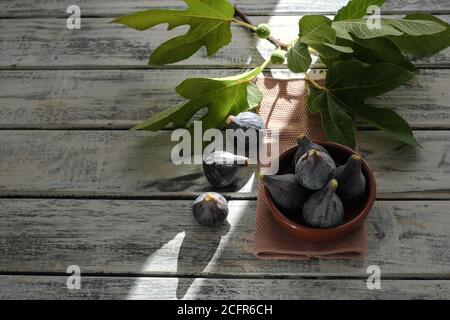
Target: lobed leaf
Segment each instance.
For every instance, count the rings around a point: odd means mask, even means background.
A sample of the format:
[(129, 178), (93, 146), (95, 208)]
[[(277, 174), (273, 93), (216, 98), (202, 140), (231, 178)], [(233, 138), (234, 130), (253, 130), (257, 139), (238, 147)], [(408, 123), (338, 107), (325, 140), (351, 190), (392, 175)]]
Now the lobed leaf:
[(337, 21), (332, 23), (332, 27), (337, 31), (337, 36), (348, 40), (352, 39), (351, 34), (352, 34), (359, 38), (367, 39), (386, 36), (391, 35), (395, 36), (399, 36), (403, 35), (403, 32), (381, 21), (381, 28), (369, 28), (368, 24), (368, 20), (362, 19), (353, 20)]
[[(336, 40), (336, 31), (331, 26), (332, 21), (324, 16), (318, 16), (313, 15), (309, 16), (306, 16), (301, 19), (299, 23), (300, 31), (299, 36), (300, 36), (296, 43), (298, 49), (300, 46), (300, 42), (310, 47), (319, 52), (321, 58), (326, 64), (326, 61), (334, 59), (342, 53), (351, 53), (353, 52), (352, 48), (335, 44)], [(307, 62), (312, 63), (308, 59), (298, 60), (302, 58), (299, 55), (291, 57), (291, 65), (297, 66), (298, 65), (303, 65), (302, 68), (305, 72), (304, 66)], [(305, 50), (305, 46), (303, 45), (301, 50)]]
[(335, 43), (336, 33), (331, 26), (332, 21), (328, 18), (324, 16), (318, 15), (309, 15), (304, 17), (300, 19), (299, 24), (299, 33), (300, 41), (308, 44), (311, 42), (322, 42)]
[(402, 52), (419, 56), (431, 56), (450, 46), (450, 25), (438, 18), (428, 14), (420, 13), (414, 13), (406, 16), (404, 19), (409, 20), (424, 20), (436, 22), (443, 26), (445, 30), (436, 34), (423, 36), (416, 36), (404, 35), (397, 37), (389, 37), (389, 40), (393, 42)]
[(343, 54), (337, 55), (332, 61), (328, 61), (327, 65), (340, 60), (356, 59), (362, 62), (370, 64), (382, 63), (384, 62), (394, 64), (402, 67), (412, 72), (416, 72), (417, 70), (413, 64), (409, 60), (399, 49), (396, 45), (386, 38), (360, 39), (356, 37), (353, 37), (353, 41), (349, 41), (345, 39), (338, 39), (337, 43), (353, 48), (353, 54)]
[(308, 110), (313, 114), (319, 113), (322, 103), (318, 101), (315, 101), (315, 100), (323, 91), (319, 89), (318, 89), (312, 85), (309, 85), (309, 92), (307, 104), (308, 104)]
[(314, 95), (309, 109), (314, 113), (320, 113), (321, 117), (321, 125), (327, 139), (347, 146), (354, 149), (356, 145), (355, 138), (355, 131), (353, 119), (348, 113), (348, 112), (339, 105), (339, 100), (335, 99), (333, 95), (326, 91), (321, 91), (315, 88), (315, 91), (311, 91)]
[(407, 122), (394, 111), (388, 108), (379, 108), (360, 102), (353, 101), (351, 102), (344, 102), (330, 92), (328, 96), (333, 96), (335, 101), (341, 106), (341, 108), (349, 112), (365, 122), (381, 130), (392, 137), (409, 145), (418, 146), (419, 144), (415, 138), (411, 129)]
[(327, 109), (323, 108), (321, 112), (322, 122), (322, 126), (327, 137), (327, 138), (354, 149), (356, 146), (355, 132), (355, 128), (353, 119), (341, 105), (340, 102), (333, 94), (327, 93), (326, 95), (327, 99), (326, 100), (328, 104)]
[[(258, 86), (252, 83), (248, 83), (247, 92), (248, 111), (249, 110), (253, 110), (258, 108), (263, 98), (263, 94), (261, 90), (260, 90)], [(236, 113), (240, 113), (238, 112), (233, 112)]]
[(177, 93), (190, 101), (179, 104), (164, 111), (152, 117), (143, 123), (133, 128), (135, 130), (144, 130), (155, 131), (166, 127), (171, 123), (173, 128), (187, 128), (194, 116), (201, 110), (207, 108), (207, 113), (200, 118), (204, 129), (222, 127), (229, 114), (235, 114), (252, 109), (258, 106), (262, 98), (262, 94), (256, 86), (249, 82), (263, 71), (259, 67), (245, 73), (236, 76), (221, 78), (194, 78), (183, 81), (176, 89)]
[(389, 19), (381, 19), (379, 28), (369, 25), (369, 20), (361, 19), (356, 19), (354, 20), (336, 21), (332, 23), (332, 27), (337, 31), (337, 36), (345, 39), (350, 40), (349, 34), (352, 34), (361, 39), (368, 39), (389, 36), (401, 36), (405, 34), (413, 36), (430, 35), (445, 31), (445, 27), (435, 21), (413, 20)]
[(309, 52), (308, 45), (297, 40), (292, 46), (289, 46), (287, 53), (287, 66), (291, 72), (299, 73), (306, 72), (310, 66), (312, 62), (311, 56)]
[(122, 24), (140, 31), (148, 29), (160, 24), (167, 23), (169, 30), (183, 25), (190, 25), (189, 31), (185, 34), (171, 39), (163, 44), (154, 51), (149, 60), (149, 64), (154, 65), (163, 65), (177, 62), (188, 58), (198, 51), (201, 47), (205, 46), (209, 56), (213, 55), (223, 47), (231, 42), (232, 37), (231, 28), (231, 24), (234, 14), (234, 7), (226, 0), (183, 0), (189, 7), (185, 10), (148, 10), (117, 18), (111, 22)]
[(355, 60), (350, 60), (346, 61), (340, 61), (333, 64), (329, 70), (327, 77), (326, 84), (327, 90), (344, 99), (350, 99), (360, 101), (370, 97), (374, 97), (390, 91), (398, 87), (414, 77), (413, 73), (399, 66), (389, 63), (380, 63), (367, 66), (360, 62)]
[(373, 5), (380, 6), (384, 4), (385, 0), (351, 0), (346, 6), (340, 9), (334, 19), (334, 21), (338, 21), (356, 19), (362, 18), (367, 15), (367, 8)]

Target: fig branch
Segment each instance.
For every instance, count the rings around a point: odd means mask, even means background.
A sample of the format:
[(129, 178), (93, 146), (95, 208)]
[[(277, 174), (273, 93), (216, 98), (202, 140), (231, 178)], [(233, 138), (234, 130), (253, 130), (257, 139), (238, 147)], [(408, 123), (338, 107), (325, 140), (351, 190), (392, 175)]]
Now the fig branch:
[[(234, 6), (235, 12), (235, 17), (240, 19), (233, 19), (233, 22), (243, 27), (247, 28), (253, 32), (257, 32), (257, 28), (244, 13)], [(289, 43), (287, 44), (272, 36), (270, 36), (266, 38), (266, 39), (278, 48), (286, 51), (292, 45), (298, 40), (298, 37)], [(308, 48), (309, 51), (311, 55), (313, 55), (318, 56), (318, 52), (312, 48)]]

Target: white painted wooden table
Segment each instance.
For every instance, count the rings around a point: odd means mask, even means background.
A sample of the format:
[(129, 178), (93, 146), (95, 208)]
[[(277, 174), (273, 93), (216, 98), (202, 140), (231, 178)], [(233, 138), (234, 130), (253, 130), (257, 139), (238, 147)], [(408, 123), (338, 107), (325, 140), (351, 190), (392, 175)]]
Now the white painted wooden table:
[[(157, 31), (138, 32), (107, 23), (112, 17), (149, 7), (180, 8), (179, 1), (133, 0), (79, 1), (82, 11), (82, 30), (66, 30), (65, 10), (73, 1), (34, 0), (2, 0), (0, 8), (0, 298), (96, 299), (201, 298), (283, 298), (287, 299), (346, 298), (450, 298), (450, 50), (446, 50), (432, 58), (416, 61), (421, 74), (407, 85), (377, 100), (378, 105), (392, 106), (411, 123), (423, 149), (411, 149), (384, 137), (369, 127), (360, 127), (361, 148), (375, 171), (379, 188), (378, 199), (368, 221), (368, 255), (360, 260), (265, 261), (256, 259), (251, 253), (255, 205), (255, 185), (226, 193), (232, 201), (228, 227), (216, 232), (197, 226), (191, 215), (191, 202), (195, 195), (209, 188), (199, 166), (174, 167), (169, 160), (170, 132), (147, 133), (126, 131), (133, 125), (180, 100), (172, 88), (187, 76), (225, 76), (261, 63), (271, 46), (236, 28), (233, 43), (209, 60), (203, 50), (189, 60), (167, 68), (155, 69), (146, 67), (147, 56), (167, 35)], [(275, 0), (242, 0), (235, 2), (255, 23), (269, 21), (278, 36), (290, 38), (296, 33), (299, 15), (315, 13), (331, 14), (347, 1)], [(390, 0), (384, 14), (396, 15), (414, 11), (428, 11), (450, 22), (450, 2), (442, 0)], [(368, 291), (366, 285), (366, 268), (374, 263), (382, 269), (382, 290)], [(81, 290), (67, 290), (65, 269), (70, 265), (79, 265), (82, 273)], [(286, 69), (272, 69), (275, 76), (290, 76)]]

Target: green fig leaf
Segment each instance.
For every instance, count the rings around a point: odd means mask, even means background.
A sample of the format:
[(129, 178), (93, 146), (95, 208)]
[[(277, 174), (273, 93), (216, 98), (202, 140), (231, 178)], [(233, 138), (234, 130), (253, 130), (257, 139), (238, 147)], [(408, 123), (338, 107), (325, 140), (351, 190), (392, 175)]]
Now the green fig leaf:
[(322, 105), (322, 103), (315, 99), (323, 92), (325, 91), (318, 89), (312, 85), (309, 85), (309, 89), (308, 102), (307, 100), (308, 106), (308, 110), (313, 114), (319, 113)]
[(331, 96), (336, 103), (344, 110), (351, 113), (359, 119), (381, 130), (392, 137), (407, 144), (414, 146), (419, 146), (419, 144), (414, 137), (411, 129), (407, 122), (399, 115), (391, 109), (374, 107), (362, 102), (345, 102), (341, 100), (332, 93), (329, 93), (329, 97)]
[(377, 96), (390, 91), (398, 87), (414, 77), (413, 73), (399, 66), (389, 63), (380, 63), (367, 66), (360, 62), (355, 60), (335, 62), (330, 68), (327, 75), (326, 86), (327, 90), (332, 92), (337, 96), (345, 100), (351, 100), (362, 101), (367, 98)]
[(352, 34), (359, 38), (367, 39), (386, 36), (391, 35), (395, 36), (399, 36), (403, 35), (403, 32), (385, 23), (381, 22), (381, 28), (368, 28), (368, 20), (362, 19), (356, 19), (354, 20), (337, 21), (332, 23), (332, 28), (336, 30), (337, 36), (348, 40), (352, 40), (351, 34)]
[[(263, 94), (261, 90), (260, 90), (258, 86), (252, 83), (248, 83), (247, 92), (248, 110), (253, 110), (258, 108), (263, 98)], [(245, 111), (244, 109), (240, 112)], [(238, 112), (233, 112), (236, 113), (240, 113)]]
[[(321, 60), (325, 63), (330, 60), (334, 59), (343, 53), (352, 53), (353, 49), (349, 47), (335, 44), (336, 38), (336, 31), (331, 27), (332, 21), (324, 16), (310, 15), (312, 16), (305, 16), (300, 20), (299, 25), (300, 30), (299, 37), (296, 44), (300, 49), (300, 42), (319, 52)], [(309, 60), (303, 58), (303, 61), (299, 61), (293, 66), (295, 67), (301, 64), (306, 64)], [(306, 50), (305, 46), (301, 46), (302, 50)], [(299, 59), (298, 56), (296, 60), (291, 59), (295, 61)], [(297, 68), (298, 71), (300, 68)]]
[(176, 89), (177, 93), (190, 101), (179, 104), (164, 111), (152, 117), (143, 123), (133, 128), (135, 130), (145, 130), (154, 131), (162, 129), (171, 124), (174, 129), (188, 127), (193, 117), (201, 110), (207, 108), (207, 113), (197, 120), (202, 121), (203, 129), (216, 128), (223, 126), (227, 117), (231, 114), (235, 115), (241, 112), (249, 110), (256, 107), (262, 99), (262, 93), (253, 86), (250, 82), (263, 71), (258, 67), (248, 72), (236, 76), (221, 78), (194, 78), (183, 81)]
[(374, 5), (378, 6), (382, 6), (386, 0), (350, 0), (346, 6), (340, 9), (334, 19), (334, 21), (340, 21), (345, 20), (358, 19), (362, 18), (367, 15), (367, 11), (368, 7)]
[[(353, 48), (353, 54), (340, 54), (334, 57), (334, 60), (330, 61), (331, 63), (337, 61), (342, 60), (355, 59), (370, 64), (382, 63), (384, 62), (394, 64), (402, 67), (412, 72), (417, 72), (417, 70), (413, 64), (409, 60), (399, 49), (399, 48), (386, 38), (360, 39), (356, 37), (353, 37), (353, 41), (349, 41), (344, 39), (338, 39), (337, 43)], [(330, 63), (326, 64), (330, 66)]]
[(149, 60), (149, 65), (163, 65), (178, 62), (188, 58), (198, 51), (201, 47), (205, 46), (209, 56), (213, 55), (223, 47), (230, 43), (232, 38), (231, 28), (231, 24), (234, 14), (234, 7), (226, 0), (183, 0), (189, 7), (185, 10), (148, 10), (139, 12), (129, 15), (120, 17), (112, 21), (114, 23), (119, 23), (140, 31), (148, 29), (160, 24), (168, 23), (168, 30), (184, 25), (190, 25), (189, 31), (185, 34), (171, 39), (163, 44), (154, 51)]
[(333, 94), (325, 93), (326, 97), (327, 107), (323, 107), (321, 110), (322, 127), (327, 138), (336, 142), (347, 146), (355, 150), (356, 145), (354, 121), (347, 111), (342, 108), (338, 99), (337, 100)]
[(397, 19), (384, 19), (384, 22), (396, 28), (401, 31), (405, 34), (412, 36), (416, 36), (431, 35), (439, 33), (445, 31), (446, 29), (444, 26), (437, 22), (429, 20), (419, 20)]
[(335, 62), (327, 73), (326, 86), (324, 90), (311, 86), (308, 101), (308, 110), (313, 113), (320, 113), (322, 121), (322, 127), (328, 139), (332, 140), (350, 147), (355, 148), (355, 130), (353, 116), (381, 130), (394, 138), (411, 145), (418, 145), (407, 122), (391, 109), (374, 107), (365, 103), (366, 98), (377, 96), (394, 89), (413, 77), (413, 73), (397, 65), (386, 63), (367, 65), (355, 60)]
[(287, 65), (290, 71), (298, 73), (306, 72), (312, 63), (312, 59), (308, 49), (308, 45), (297, 40), (293, 45), (289, 46), (287, 53)]
[(310, 91), (314, 95), (309, 110), (315, 113), (320, 113), (321, 119), (321, 126), (327, 139), (347, 146), (354, 149), (356, 145), (354, 121), (347, 111), (340, 106), (339, 101), (335, 99), (335, 97), (327, 92), (315, 89), (319, 91)]
[(450, 25), (438, 18), (428, 14), (420, 13), (415, 13), (406, 16), (404, 19), (411, 20), (422, 20), (433, 21), (442, 25), (445, 29), (444, 31), (432, 35), (420, 36), (403, 35), (398, 37), (388, 37), (402, 52), (419, 56), (431, 56), (450, 46)]
[(305, 16), (300, 19), (299, 24), (300, 34), (299, 32), (300, 41), (307, 44), (314, 42), (322, 43), (323, 42), (330, 43), (334, 43), (336, 38), (336, 31), (331, 27), (332, 21), (328, 18), (324, 16), (318, 15), (308, 15), (310, 16)]
[(350, 34), (352, 34), (361, 39), (368, 39), (387, 36), (401, 36), (405, 34), (415, 36), (430, 35), (442, 32), (446, 30), (444, 26), (434, 21), (420, 20), (385, 19), (381, 19), (379, 28), (373, 27), (369, 27), (369, 21), (365, 19), (353, 19), (355, 20), (336, 21), (332, 23), (332, 28), (336, 30), (338, 37), (342, 37), (349, 40)]

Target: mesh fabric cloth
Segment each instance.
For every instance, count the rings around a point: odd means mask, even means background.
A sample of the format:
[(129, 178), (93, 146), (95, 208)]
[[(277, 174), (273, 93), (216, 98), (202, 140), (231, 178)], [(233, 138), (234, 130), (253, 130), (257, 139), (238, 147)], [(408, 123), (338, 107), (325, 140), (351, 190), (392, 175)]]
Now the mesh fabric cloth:
[[(310, 243), (294, 237), (280, 228), (272, 218), (260, 183), (256, 211), (256, 220), (253, 252), (257, 257), (265, 259), (306, 259), (314, 257), (332, 259), (356, 258), (366, 254), (366, 238), (364, 228), (346, 237), (330, 243)], [(306, 82), (300, 79), (290, 80), (282, 80), (265, 77), (260, 77), (255, 81), (264, 94), (259, 113), (266, 122), (267, 129), (280, 129), (280, 153), (296, 144), (296, 138), (301, 134), (306, 134), (311, 140), (325, 140), (320, 124), (320, 116), (314, 115), (307, 111), (307, 103), (308, 91)]]

